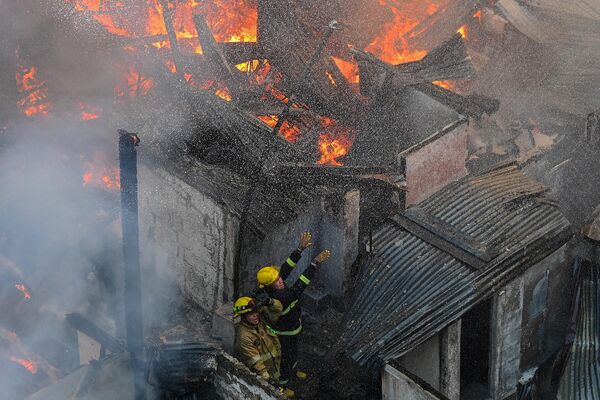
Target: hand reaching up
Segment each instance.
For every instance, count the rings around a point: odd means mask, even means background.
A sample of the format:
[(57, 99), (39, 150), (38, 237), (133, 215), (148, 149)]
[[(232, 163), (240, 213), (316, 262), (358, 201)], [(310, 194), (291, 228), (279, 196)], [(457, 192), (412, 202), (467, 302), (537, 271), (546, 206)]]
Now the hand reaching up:
[(312, 237), (311, 233), (307, 231), (308, 232), (303, 232), (300, 237), (300, 242), (299, 247), (302, 251), (312, 246)]
[(322, 250), (313, 260), (313, 262), (317, 264), (320, 264), (328, 260), (331, 255), (331, 251), (329, 250)]

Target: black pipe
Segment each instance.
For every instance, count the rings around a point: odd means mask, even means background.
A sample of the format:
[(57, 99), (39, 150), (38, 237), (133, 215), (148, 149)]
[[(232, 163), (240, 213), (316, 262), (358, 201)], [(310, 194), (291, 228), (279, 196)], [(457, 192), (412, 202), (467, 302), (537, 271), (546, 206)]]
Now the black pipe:
[(143, 353), (144, 349), (141, 288), (141, 279), (139, 259), (138, 201), (137, 164), (137, 157), (136, 146), (141, 142), (137, 135), (123, 130), (119, 130), (120, 187), (122, 212), (121, 216), (122, 224), (122, 238), (123, 242), (125, 293), (124, 292), (125, 306), (126, 342), (131, 359), (131, 366), (134, 373), (134, 400), (145, 400), (145, 370)]

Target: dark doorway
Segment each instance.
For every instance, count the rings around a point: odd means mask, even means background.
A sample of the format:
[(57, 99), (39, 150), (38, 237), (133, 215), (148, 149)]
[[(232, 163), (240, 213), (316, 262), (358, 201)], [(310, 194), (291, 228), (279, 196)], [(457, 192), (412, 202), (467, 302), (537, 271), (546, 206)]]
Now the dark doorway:
[(461, 361), (460, 365), (461, 391), (461, 400), (480, 400), (488, 398), (490, 394), (489, 387), (490, 347), (491, 300), (491, 298), (479, 304), (462, 317), (461, 340)]

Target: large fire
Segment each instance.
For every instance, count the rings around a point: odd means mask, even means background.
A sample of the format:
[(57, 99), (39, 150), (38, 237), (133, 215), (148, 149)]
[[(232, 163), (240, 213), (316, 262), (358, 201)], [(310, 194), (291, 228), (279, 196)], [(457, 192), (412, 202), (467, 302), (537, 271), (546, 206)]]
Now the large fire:
[(147, 94), (154, 84), (153, 79), (143, 75), (139, 72), (133, 64), (129, 64), (120, 68), (123, 72), (122, 78), (120, 83), (115, 86), (115, 96), (122, 98), (133, 98)]
[(420, 22), (446, 4), (446, 0), (414, 0), (410, 1), (390, 0), (385, 1), (381, 0), (380, 4), (390, 10), (393, 15), (393, 20), (385, 24), (382, 30), (366, 48), (365, 50), (375, 55), (384, 61), (391, 64), (399, 64), (418, 60), (424, 57), (427, 52), (423, 49), (413, 49), (404, 36)]
[[(183, 48), (196, 53), (202, 53), (197, 39), (198, 37), (193, 19), (193, 15), (200, 14), (204, 16), (217, 42), (256, 42), (257, 35), (258, 7), (257, 0), (215, 0), (208, 2), (189, 0), (190, 1), (167, 2), (176, 36)], [(167, 36), (167, 31), (164, 20), (164, 12), (162, 2), (158, 0), (148, 0), (142, 10), (132, 6), (126, 6), (126, 2), (107, 2), (99, 0), (65, 0), (73, 4), (76, 11), (89, 14), (109, 32), (116, 35), (129, 37), (142, 36)], [(166, 37), (154, 42), (154, 46), (160, 48), (169, 46)]]
[[(131, 37), (157, 38), (150, 44), (159, 49), (170, 49), (165, 21), (165, 11), (162, 4), (168, 4), (168, 10), (179, 48), (184, 52), (202, 54), (202, 50), (193, 18), (197, 14), (203, 15), (217, 42), (256, 42), (257, 34), (258, 10), (257, 0), (216, 0), (209, 2), (202, 2), (194, 0), (179, 2), (148, 0), (143, 7), (133, 7), (124, 2), (106, 2), (99, 0), (65, 0), (72, 4), (76, 11), (90, 15), (109, 32), (118, 36)], [(116, 96), (132, 98), (147, 93), (153, 86), (152, 78), (144, 76), (133, 65), (122, 67), (122, 82), (115, 87)], [(210, 88), (215, 95), (227, 101), (231, 101), (232, 97), (227, 88), (220, 84), (218, 88), (213, 89), (212, 81), (200, 83), (199, 86)], [(171, 72), (176, 73), (175, 63), (169, 59), (166, 64)], [(131, 53), (136, 51), (136, 46), (127, 46), (123, 48)], [(191, 83), (192, 79), (186, 78)]]
[[(158, 54), (171, 73), (179, 73), (192, 86), (200, 90), (208, 91), (229, 102), (234, 98), (228, 87), (222, 81), (199, 78), (183, 63), (176, 63), (173, 58), (178, 56), (169, 50), (170, 45), (167, 24), (170, 20), (180, 50), (187, 57), (203, 53), (194, 21), (194, 15), (202, 15), (217, 42), (257, 42), (258, 0), (213, 0), (209, 2), (194, 0), (182, 1), (148, 0), (135, 7), (126, 2), (109, 2), (98, 0), (63, 0), (72, 4), (75, 10), (92, 18), (104, 27), (106, 31), (117, 36), (144, 39), (123, 45), (123, 49), (129, 53), (142, 52), (148, 45), (158, 49)], [(379, 0), (380, 6), (387, 9), (391, 17), (365, 49), (387, 63), (398, 64), (418, 60), (426, 55), (426, 50), (410, 46), (410, 32), (424, 19), (445, 7), (449, 0)], [(254, 59), (236, 65), (237, 70), (249, 77), (249, 84), (260, 88), (263, 100), (277, 100), (283, 103), (290, 103), (289, 96), (277, 87), (282, 78), (281, 74), (273, 70), (267, 59)], [(352, 143), (354, 132), (349, 129), (341, 129), (334, 124), (321, 123), (326, 132), (320, 135), (318, 146), (321, 156), (317, 163), (332, 165), (342, 165), (338, 159), (346, 155)], [(130, 63), (116, 66), (122, 77), (115, 89), (115, 97), (122, 100), (133, 99), (148, 93), (154, 87), (154, 79), (140, 69), (141, 65)], [(17, 74), (21, 92), (33, 97), (29, 104), (20, 106), (26, 115), (48, 114), (48, 103), (35, 102), (46, 97), (44, 82), (36, 78), (36, 68), (30, 67)], [(119, 187), (118, 170), (108, 170), (94, 161), (87, 164), (83, 179), (83, 185), (94, 184), (114, 189)], [(356, 89), (359, 82), (358, 68), (355, 61), (337, 57), (331, 58), (346, 79)], [(290, 142), (296, 142), (302, 133), (300, 128), (286, 120), (279, 129), (279, 134)], [(79, 102), (80, 120), (92, 120), (100, 117), (101, 111)], [(257, 117), (272, 128), (277, 125), (278, 115), (262, 115)], [(449, 89), (453, 88), (453, 82), (436, 80), (435, 84)], [(331, 71), (326, 71), (327, 77), (333, 87), (338, 85)], [(464, 26), (459, 29), (459, 33), (466, 38), (468, 29)], [(299, 108), (307, 106), (294, 103), (292, 107)], [(177, 71), (178, 66), (185, 70)]]

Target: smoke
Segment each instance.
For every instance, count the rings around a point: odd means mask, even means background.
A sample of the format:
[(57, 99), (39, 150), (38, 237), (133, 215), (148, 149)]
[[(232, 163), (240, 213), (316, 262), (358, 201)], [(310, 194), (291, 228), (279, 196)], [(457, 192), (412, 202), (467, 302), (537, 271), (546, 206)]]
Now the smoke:
[[(65, 323), (64, 313), (79, 312), (112, 334), (124, 339), (122, 251), (116, 127), (135, 131), (144, 112), (126, 117), (124, 101), (115, 98), (115, 87), (119, 85), (127, 92), (121, 67), (129, 65), (117, 40), (89, 16), (74, 12), (68, 2), (62, 0), (38, 2), (25, 0), (21, 2), (0, 2), (0, 132), (0, 370), (0, 400), (23, 398), (76, 369), (80, 365), (77, 332)], [(174, 316), (168, 312), (179, 305), (180, 294), (171, 282), (174, 278), (158, 266), (145, 263), (142, 256), (143, 291), (146, 329), (161, 328)], [(36, 77), (47, 96), (48, 116), (25, 118), (16, 104), (30, 92), (18, 90), (14, 75), (20, 68), (27, 73), (33, 65), (36, 69)], [(37, 368), (37, 373), (32, 373), (15, 359), (30, 360)], [(140, 54), (135, 67), (153, 69)], [(29, 299), (15, 285), (22, 285), (29, 294)], [(178, 120), (172, 123), (179, 126), (186, 122)]]

